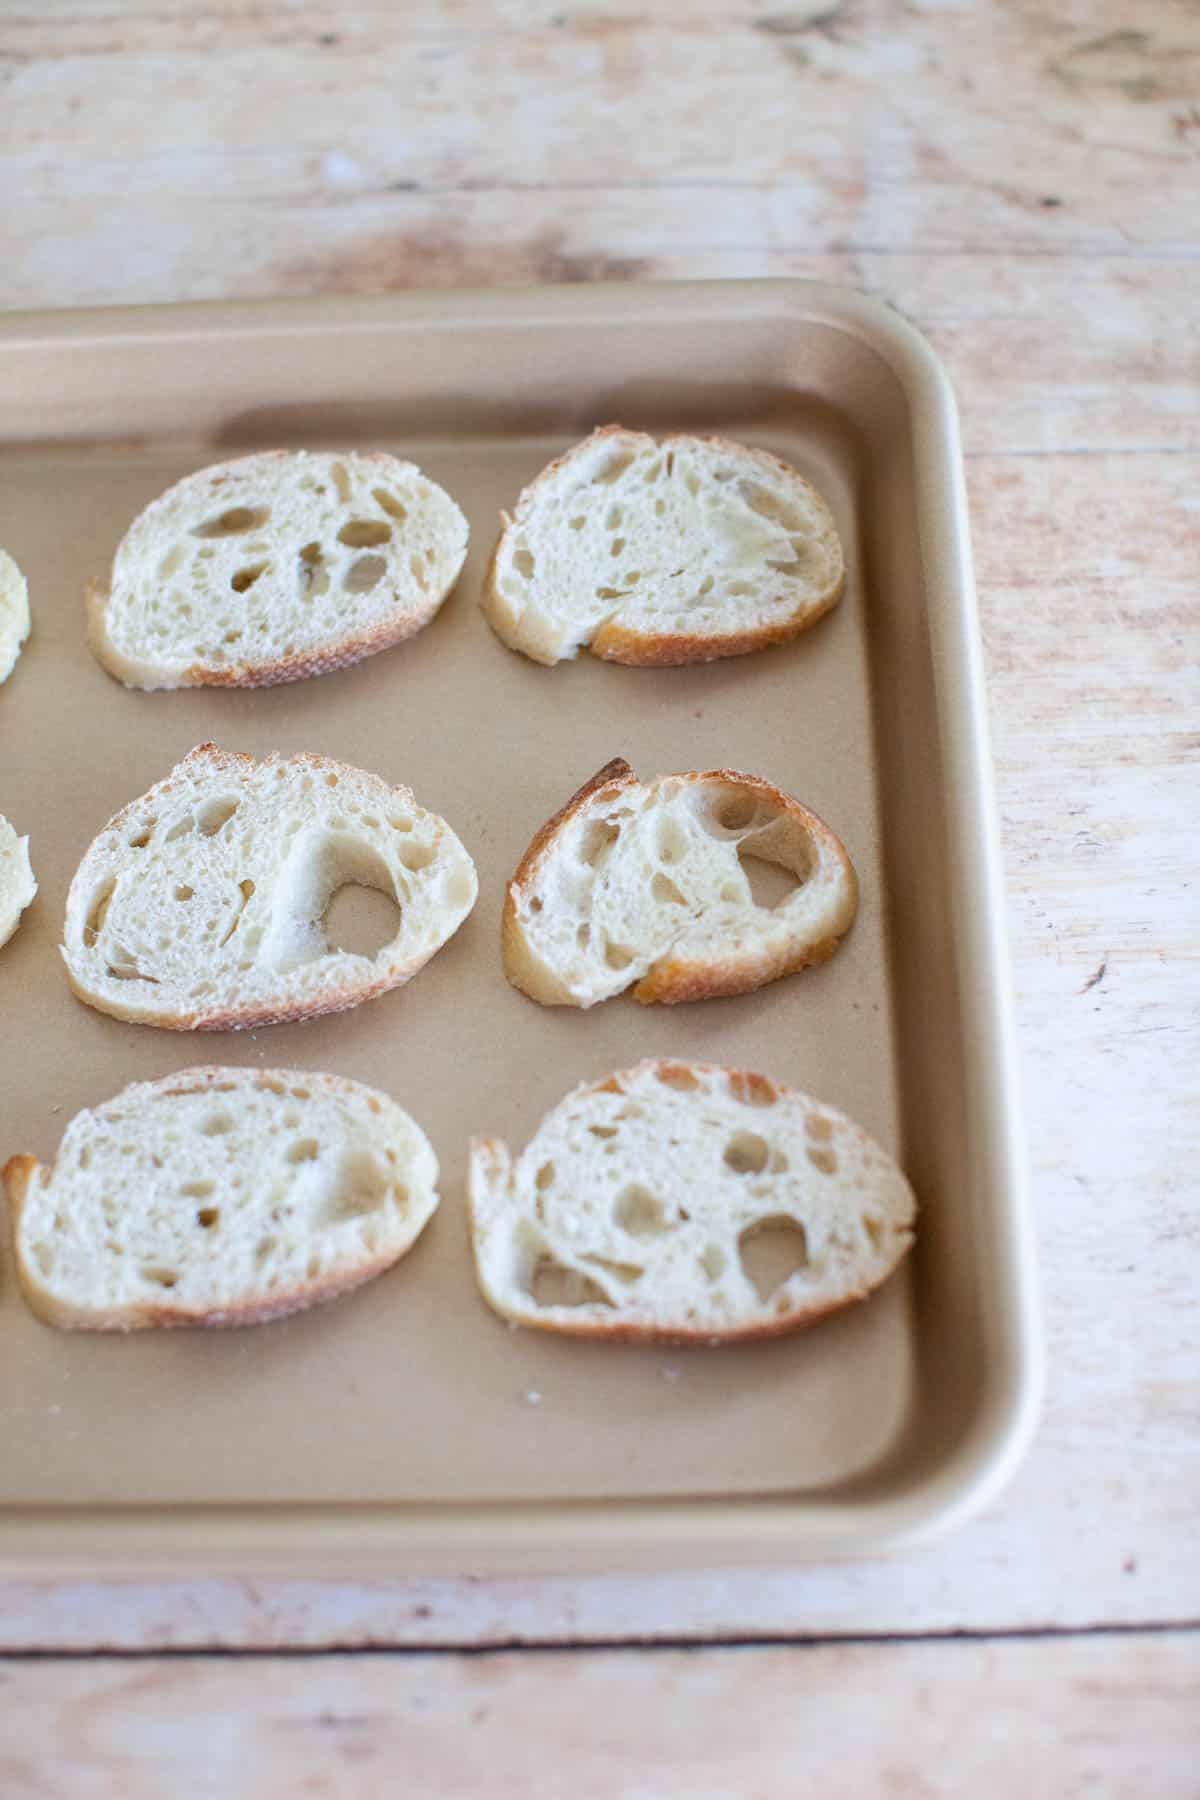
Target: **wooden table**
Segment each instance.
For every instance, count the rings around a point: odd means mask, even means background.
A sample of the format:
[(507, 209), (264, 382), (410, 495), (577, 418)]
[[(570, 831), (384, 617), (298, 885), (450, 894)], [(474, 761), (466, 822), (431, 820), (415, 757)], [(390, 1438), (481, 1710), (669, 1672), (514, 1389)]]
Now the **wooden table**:
[(430, 0), (320, 8), (303, 0), (0, 3), (4, 304), (25, 307), (499, 283), (780, 275), (838, 279), (881, 294), (924, 330), (949, 365), (961, 399), (1004, 831), (1049, 1350), (1049, 1399), (1035, 1452), (992, 1512), (936, 1547), (866, 1566), (585, 1581), (8, 1586), (0, 1605), (0, 1795), (82, 1795), (687, 1794), (689, 1799), (798, 1793), (814, 1776), (831, 1795), (1003, 1793), (1021, 1778), (1034, 1794), (1200, 1795), (1200, 1311), (1197, 1307), (1197, 753), (1200, 748), (1200, 18), (1192, 1), (746, 0), (506, 0)]

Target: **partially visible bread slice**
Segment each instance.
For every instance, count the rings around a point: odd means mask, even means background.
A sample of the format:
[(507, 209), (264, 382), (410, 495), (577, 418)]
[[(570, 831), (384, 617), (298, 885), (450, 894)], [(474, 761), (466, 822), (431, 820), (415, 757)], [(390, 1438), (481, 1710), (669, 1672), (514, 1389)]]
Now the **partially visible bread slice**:
[(478, 1282), (490, 1307), (515, 1323), (589, 1337), (725, 1343), (787, 1333), (868, 1294), (888, 1277), (912, 1243), (916, 1199), (895, 1162), (862, 1130), (834, 1108), (758, 1076), (702, 1064), (648, 1061), (597, 1082), (582, 1084), (550, 1112), (517, 1160), (500, 1140), (474, 1139), (471, 1146), (469, 1204)]
[[(508, 888), (501, 922), (505, 969), (512, 983), (543, 1004), (589, 1006), (632, 988), (635, 1000), (670, 1004), (744, 993), (830, 957), (854, 920), (858, 887), (851, 859), (834, 833), (800, 802), (758, 777), (722, 770), (665, 775), (642, 783), (623, 759), (615, 759), (592, 778), (534, 838)], [(756, 897), (753, 885), (769, 882), (774, 892)]]
[(30, 863), (27, 837), (19, 838), (9, 821), (0, 814), (0, 946), (6, 943), (15, 931), (23, 912), (37, 895), (37, 885)]
[(521, 493), (512, 516), (506, 515), (482, 594), (483, 611), (504, 643), (537, 661), (550, 665), (587, 647), (597, 656), (625, 664), (668, 665), (708, 661), (781, 643), (807, 628), (836, 603), (844, 587), (844, 559), (834, 521), (824, 501), (796, 471), (773, 455), (716, 437), (677, 435), (659, 440), (612, 424), (602, 428), (551, 464)]
[(97, 658), (120, 682), (141, 689), (269, 685), (325, 673), (396, 644), (421, 629), (435, 614), (457, 581), (467, 550), (468, 524), (453, 499), (412, 464), (382, 453), (324, 454), (278, 450), (197, 471), (156, 499), (134, 521), (117, 549), (110, 584), (92, 584), (86, 597), (90, 640)]
[(154, 1326), (247, 1324), (265, 1321), (333, 1297), (380, 1274), (409, 1249), (437, 1207), (438, 1162), (426, 1137), (411, 1117), (384, 1094), (349, 1080), (308, 1071), (195, 1068), (160, 1080), (130, 1085), (106, 1104), (80, 1113), (67, 1126), (55, 1163), (47, 1167), (28, 1154), (11, 1158), (5, 1168), (19, 1280), (32, 1310), (60, 1327), (127, 1331)]
[[(392, 787), (376, 776), (317, 755), (255, 759), (206, 744), (194, 749), (169, 775), (113, 818), (88, 849), (70, 886), (63, 951), (72, 987), (82, 1000), (118, 1018), (174, 1029), (224, 1030), (306, 1018), (354, 1006), (408, 981), (455, 932), (474, 905), (478, 884), (472, 859), (444, 819), (418, 806), (409, 788)], [(322, 924), (331, 898), (346, 884), (376, 888), (397, 902), (401, 914), (395, 935), (371, 958), (331, 947)]]
[(29, 634), (31, 623), (27, 581), (12, 556), (0, 549), (0, 683), (6, 681), (15, 665), (23, 643)]

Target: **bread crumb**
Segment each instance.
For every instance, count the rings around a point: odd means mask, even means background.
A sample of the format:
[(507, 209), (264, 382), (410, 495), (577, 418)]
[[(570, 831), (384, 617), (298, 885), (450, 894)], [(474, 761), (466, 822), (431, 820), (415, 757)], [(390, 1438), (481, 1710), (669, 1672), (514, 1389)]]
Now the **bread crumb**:
[(542, 1398), (541, 1392), (533, 1388), (529, 1388), (525, 1392), (523, 1396), (525, 1403), (531, 1406), (536, 1406), (541, 1404)]

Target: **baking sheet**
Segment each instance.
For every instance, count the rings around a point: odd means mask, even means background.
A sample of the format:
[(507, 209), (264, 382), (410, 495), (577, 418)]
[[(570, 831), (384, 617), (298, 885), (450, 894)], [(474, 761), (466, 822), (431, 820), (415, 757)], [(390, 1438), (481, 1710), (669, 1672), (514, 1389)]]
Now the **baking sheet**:
[[(0, 351), (17, 397), (0, 457), (0, 538), (29, 576), (35, 632), (0, 700), (0, 810), (30, 836), (40, 895), (0, 960), (0, 1151), (52, 1155), (67, 1119), (125, 1084), (202, 1062), (328, 1070), (384, 1087), (422, 1123), (440, 1155), (443, 1203), (433, 1225), (398, 1267), (355, 1296), (255, 1331), (102, 1337), (56, 1334), (22, 1307), (5, 1244), (0, 1271), (0, 1545), (37, 1558), (119, 1559), (131, 1533), (173, 1567), (295, 1559), (296, 1566), (571, 1566), (642, 1559), (730, 1560), (871, 1547), (983, 1494), (1027, 1433), (1036, 1379), (1019, 1155), (961, 498), (938, 474), (954, 468), (953, 417), (932, 365), (904, 371), (883, 309), (795, 283), (183, 310), (15, 323)], [(465, 1233), (466, 1138), (484, 1130), (519, 1146), (572, 1083), (658, 1053), (760, 1070), (842, 1106), (901, 1158), (923, 1203), (918, 1253), (875, 1299), (791, 1340), (722, 1351), (614, 1348), (509, 1330), (477, 1298)], [(84, 847), (112, 813), (207, 738), (254, 754), (316, 750), (405, 783), (458, 830), (480, 869), (480, 901), (460, 933), (407, 988), (336, 1018), (242, 1034), (190, 1036), (119, 1024), (72, 999), (56, 952), (67, 886)], [(204, 462), (280, 445), (383, 448), (412, 458), (456, 497), (471, 521), (471, 552), (455, 596), (417, 639), (344, 672), (263, 692), (127, 693), (86, 652), (80, 595), (141, 505)], [(626, 670), (587, 658), (546, 671), (502, 648), (476, 607), (501, 505), (582, 431), (613, 418), (650, 429), (714, 429), (781, 454), (832, 504), (849, 558), (846, 599), (793, 645), (692, 670)], [(642, 774), (723, 765), (763, 774), (817, 809), (851, 849), (863, 890), (858, 923), (831, 963), (742, 998), (668, 1010), (620, 999), (586, 1013), (537, 1007), (504, 983), (497, 940), (502, 889), (534, 830), (595, 768), (620, 753)]]

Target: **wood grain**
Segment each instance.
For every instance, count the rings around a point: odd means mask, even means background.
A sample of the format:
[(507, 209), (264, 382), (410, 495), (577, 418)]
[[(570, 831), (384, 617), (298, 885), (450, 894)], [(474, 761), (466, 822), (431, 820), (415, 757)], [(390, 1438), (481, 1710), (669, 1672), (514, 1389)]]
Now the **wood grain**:
[[(1196, 573), (1200, 548), (1200, 16), (1186, 0), (1017, 0), (972, 6), (891, 0), (673, 0), (639, 11), (618, 0), (432, 0), (331, 10), (309, 4), (0, 5), (4, 304), (28, 307), (429, 286), (773, 274), (843, 280), (882, 294), (928, 334), (960, 391), (989, 678), (1050, 1355), (1047, 1415), (1033, 1456), (1000, 1506), (942, 1546), (888, 1562), (801, 1572), (538, 1583), (14, 1585), (0, 1608), (0, 1645), (343, 1645), (942, 1630), (1200, 1619), (1200, 1443), (1196, 1427), (1195, 1172), (1200, 1163), (1196, 773), (1200, 739)], [(1066, 1698), (1096, 1722), (1095, 1792), (1141, 1792), (1119, 1757), (1137, 1742), (1141, 1669), (1195, 1669), (1184, 1640), (1104, 1640), (1092, 1687), (1072, 1645), (1039, 1663), (1030, 1646), (878, 1649), (870, 1666), (895, 1703), (871, 1748), (898, 1793), (937, 1793), (945, 1747), (985, 1678), (1029, 1705), (1017, 1728), (1046, 1735)], [(171, 1669), (105, 1672), (94, 1716), (138, 1679), (176, 1694)], [(932, 1758), (921, 1785), (889, 1738), (900, 1717)], [(817, 1663), (729, 1663), (773, 1671), (782, 1688)], [(727, 1666), (614, 1660), (641, 1671)], [(1174, 1766), (1157, 1791), (1186, 1791)]]
[(1197, 1794), (1195, 1704), (1200, 1668), (1196, 1639), (1159, 1636), (1132, 1643), (1122, 1638), (760, 1649), (475, 1656), (390, 1656), (308, 1660), (45, 1663), (0, 1667), (0, 1787), (7, 1800), (76, 1800), (88, 1794), (147, 1800), (186, 1792), (197, 1800), (306, 1795), (316, 1800), (391, 1800), (395, 1794), (558, 1800), (567, 1786), (577, 1800), (670, 1800), (780, 1800), (814, 1788), (829, 1800), (881, 1795), (927, 1800), (1015, 1791), (1124, 1800)]

